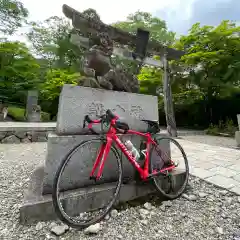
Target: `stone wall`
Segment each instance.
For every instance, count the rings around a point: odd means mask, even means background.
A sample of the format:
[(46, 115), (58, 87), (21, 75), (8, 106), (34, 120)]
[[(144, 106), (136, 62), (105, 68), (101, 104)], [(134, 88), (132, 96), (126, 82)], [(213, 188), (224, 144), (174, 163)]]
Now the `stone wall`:
[(3, 143), (23, 143), (40, 142), (46, 142), (47, 140), (48, 131), (26, 131), (7, 131), (3, 132), (0, 132), (0, 142)]
[(21, 143), (42, 142), (46, 142), (48, 138), (48, 134), (52, 132), (55, 132), (56, 127), (56, 123), (50, 123), (52, 122), (47, 123), (21, 122), (1, 122), (0, 125), (0, 143), (14, 143)]

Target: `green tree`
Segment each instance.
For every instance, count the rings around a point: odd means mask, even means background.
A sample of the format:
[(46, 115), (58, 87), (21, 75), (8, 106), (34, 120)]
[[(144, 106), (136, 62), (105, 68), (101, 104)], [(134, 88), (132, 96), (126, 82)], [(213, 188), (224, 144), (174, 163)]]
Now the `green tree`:
[(61, 89), (64, 84), (70, 84), (77, 85), (77, 81), (80, 77), (80, 74), (78, 73), (71, 73), (67, 71), (60, 69), (56, 69), (51, 71), (51, 70), (47, 72), (46, 76), (45, 81), (41, 86), (41, 92), (46, 99), (48, 100), (52, 100), (58, 97), (60, 93)]
[(77, 46), (73, 45), (70, 41), (69, 35), (72, 30), (72, 26), (71, 26), (70, 22), (60, 17), (54, 16), (49, 18), (42, 22), (37, 23), (32, 21), (31, 25), (32, 25), (30, 32), (26, 35), (31, 42), (35, 53), (40, 56), (44, 59), (48, 61), (49, 68), (59, 68), (78, 71), (79, 67), (79, 62), (81, 51)]
[(140, 92), (144, 94), (149, 94), (153, 95), (160, 94), (159, 90), (162, 89), (163, 86), (162, 81), (162, 70), (155, 67), (148, 67), (146, 66), (142, 68), (140, 73), (138, 76), (138, 78), (140, 82)]
[(4, 34), (13, 34), (16, 29), (22, 26), (22, 24), (25, 19), (28, 15), (28, 11), (21, 2), (22, 1), (12, 0), (0, 0), (0, 32)]
[(153, 16), (150, 13), (138, 11), (132, 14), (131, 14), (127, 17), (126, 21), (120, 21), (116, 23), (113, 24), (113, 26), (117, 27), (125, 31), (129, 32), (133, 34), (137, 34), (136, 33), (137, 28), (142, 28), (150, 31), (150, 39), (154, 39), (156, 41), (165, 45), (169, 45), (173, 43), (175, 38), (175, 33), (171, 31), (168, 31), (167, 27), (166, 22), (158, 18)]
[[(175, 33), (171, 31), (168, 31), (167, 27), (166, 22), (158, 18), (151, 15), (150, 13), (137, 11), (133, 14), (131, 14), (127, 17), (126, 21), (122, 21), (112, 24), (116, 27), (128, 32), (132, 34), (136, 34), (137, 29), (140, 28), (145, 29), (150, 31), (150, 38), (164, 45), (171, 45), (174, 41), (175, 37)], [(162, 87), (162, 73), (161, 69), (153, 67), (144, 66), (141, 70), (138, 76), (140, 83), (140, 91), (145, 94), (152, 94), (156, 95), (157, 89)]]
[(190, 30), (188, 36), (182, 36), (179, 41), (175, 45), (175, 47), (182, 50), (185, 50), (186, 54), (182, 58), (177, 64), (185, 70), (184, 79), (182, 71), (177, 73), (180, 80), (184, 80), (181, 82), (190, 88), (199, 88), (208, 100), (212, 99), (214, 97), (224, 96), (230, 94), (232, 90), (238, 86), (239, 88), (240, 70), (240, 40), (239, 36), (240, 28), (230, 21), (223, 21), (218, 27), (206, 26), (201, 27), (199, 23), (194, 24)]
[(56, 116), (58, 109), (58, 107), (59, 95), (64, 84), (70, 84), (77, 85), (77, 81), (78, 81), (80, 77), (80, 73), (73, 73), (65, 70), (59, 69), (55, 69), (53, 70), (49, 70), (46, 75), (45, 78), (45, 82), (41, 85), (40, 89), (41, 95), (41, 100), (42, 106), (44, 111), (49, 112), (51, 116), (51, 119)]
[(20, 101), (24, 101), (25, 91), (29, 89), (36, 88), (38, 84), (38, 80), (39, 66), (36, 61), (36, 60), (29, 51), (25, 44), (18, 42), (4, 41), (6, 42), (1, 42), (0, 47), (0, 88), (3, 96)]
[[(195, 109), (200, 102), (203, 110), (199, 115), (198, 113), (199, 120), (203, 114), (206, 121), (201, 121), (207, 123), (205, 122), (219, 121), (213, 115), (217, 115), (225, 118), (227, 116), (219, 113), (216, 107), (216, 102), (220, 102), (224, 103), (224, 99), (229, 102), (232, 95), (233, 97), (239, 92), (240, 86), (240, 40), (239, 35), (240, 27), (234, 23), (229, 21), (222, 21), (220, 25), (215, 27), (211, 26), (202, 26), (198, 23), (194, 24), (187, 35), (182, 37), (175, 43), (175, 47), (186, 52), (180, 61), (176, 61), (172, 63), (176, 80), (178, 84), (178, 92), (175, 92), (174, 97), (175, 104), (181, 104), (185, 110), (190, 109), (189, 103), (196, 103)], [(225, 108), (220, 111), (227, 111)]]

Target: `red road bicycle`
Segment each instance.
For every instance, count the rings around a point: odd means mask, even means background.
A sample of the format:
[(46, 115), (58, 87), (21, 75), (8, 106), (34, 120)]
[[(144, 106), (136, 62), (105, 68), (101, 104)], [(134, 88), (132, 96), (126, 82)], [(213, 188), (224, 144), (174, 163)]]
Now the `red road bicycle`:
[[(189, 169), (187, 157), (183, 149), (176, 140), (167, 136), (163, 136), (157, 137), (156, 133), (160, 131), (158, 123), (153, 121), (145, 120), (141, 120), (148, 124), (148, 129), (147, 133), (143, 133), (131, 130), (126, 122), (120, 120), (118, 116), (107, 110), (106, 113), (97, 120), (93, 120), (87, 115), (84, 119), (83, 128), (88, 124), (88, 128), (92, 133), (97, 134), (93, 128), (93, 124), (101, 124), (101, 132), (103, 132), (103, 127), (107, 125), (107, 133), (102, 135), (98, 138), (92, 139), (82, 142), (71, 150), (63, 159), (57, 171), (54, 179), (52, 196), (53, 200), (53, 204), (57, 215), (62, 221), (72, 227), (79, 228), (83, 228), (101, 221), (110, 211), (117, 200), (119, 195), (120, 189), (123, 183), (123, 170), (121, 152), (128, 159), (135, 169), (142, 181), (152, 180), (156, 188), (161, 195), (168, 199), (174, 199), (180, 196), (184, 191), (188, 182), (189, 174)], [(87, 189), (87, 194), (81, 196), (88, 196), (91, 191), (99, 186), (98, 183), (114, 182), (117, 187), (111, 187), (110, 195), (112, 195), (112, 199), (106, 201), (106, 193), (104, 193), (104, 202), (105, 206), (92, 208), (86, 212), (81, 212), (77, 215), (75, 211), (71, 216), (66, 205), (66, 201), (62, 201), (61, 194), (63, 190), (61, 190), (61, 178), (66, 167), (77, 151), (82, 150), (80, 154), (84, 154), (87, 150), (91, 150), (97, 148), (97, 156), (93, 161), (93, 166), (88, 176), (89, 181), (94, 181), (90, 188), (84, 187), (78, 191), (82, 191)], [(183, 162), (186, 169), (184, 173), (184, 180), (177, 183), (174, 175), (179, 163), (175, 161), (168, 155), (171, 150), (167, 152), (162, 149), (162, 143), (168, 141), (176, 147), (180, 154), (176, 154), (176, 150), (173, 155), (179, 157), (183, 157)], [(136, 158), (127, 148), (120, 138), (122, 137), (122, 136), (137, 135), (144, 139), (141, 142), (140, 151), (143, 155), (142, 164)], [(114, 181), (108, 177), (110, 169), (105, 180), (103, 174), (106, 165), (115, 160), (116, 161), (114, 173), (116, 173)], [(92, 154), (86, 153), (88, 158)], [(70, 178), (70, 174), (64, 176)], [(85, 147), (92, 144), (94, 146)], [(91, 201), (87, 198), (86, 202)], [(74, 159), (79, 162), (79, 159)], [(95, 216), (90, 216), (92, 214)]]

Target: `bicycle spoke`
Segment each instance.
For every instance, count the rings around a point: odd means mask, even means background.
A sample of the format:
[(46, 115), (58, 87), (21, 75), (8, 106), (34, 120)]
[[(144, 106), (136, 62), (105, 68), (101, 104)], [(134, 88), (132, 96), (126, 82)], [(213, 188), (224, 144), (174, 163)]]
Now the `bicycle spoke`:
[[(98, 139), (88, 141), (79, 145), (67, 155), (59, 169), (54, 182), (54, 187), (53, 200), (56, 212), (64, 222), (74, 227), (78, 226), (82, 227), (90, 225), (95, 223), (102, 219), (110, 210), (117, 198), (120, 189), (122, 178), (122, 172), (121, 161), (116, 150), (112, 147), (103, 169), (101, 180), (90, 180), (89, 178), (92, 167), (97, 157), (98, 150), (103, 142)], [(84, 164), (79, 163), (79, 156), (83, 159), (87, 159), (84, 171), (79, 170), (82, 172), (74, 171), (78, 163), (80, 167)], [(66, 179), (73, 184), (72, 189), (74, 190), (69, 190), (63, 189), (63, 183), (66, 184)], [(77, 181), (79, 176), (81, 176), (81, 182)], [(95, 175), (98, 171), (98, 168), (96, 168)]]
[[(153, 146), (151, 154), (151, 171), (156, 170), (157, 165), (157, 171), (163, 171), (166, 175), (165, 177), (157, 176), (153, 178), (154, 183), (156, 187), (163, 196), (167, 198), (172, 199), (178, 197), (185, 190), (186, 184), (188, 180), (189, 172), (188, 164), (186, 156), (183, 150), (176, 140), (168, 137), (163, 137), (158, 140), (158, 146), (156, 147)], [(180, 175), (186, 177), (180, 177), (182, 182), (178, 183), (176, 181), (177, 174), (182, 174)], [(167, 169), (164, 171), (162, 170)]]

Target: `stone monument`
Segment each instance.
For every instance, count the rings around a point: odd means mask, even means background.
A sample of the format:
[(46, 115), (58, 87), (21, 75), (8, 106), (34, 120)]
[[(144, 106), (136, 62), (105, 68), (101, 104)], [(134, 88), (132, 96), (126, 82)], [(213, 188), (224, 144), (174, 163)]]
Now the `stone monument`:
[[(168, 60), (178, 59), (185, 54), (184, 52), (175, 50), (162, 45), (153, 40), (149, 42), (149, 32), (138, 28), (137, 34), (133, 35), (111, 26), (103, 23), (95, 10), (89, 9), (81, 13), (66, 5), (63, 5), (63, 12), (65, 16), (72, 20), (72, 24), (74, 28), (73, 34), (71, 36), (72, 42), (88, 50), (83, 57), (83, 73), (85, 68), (93, 70), (88, 72), (92, 75), (87, 79), (85, 78), (80, 81), (80, 85), (85, 86), (109, 89), (120, 91), (137, 92), (139, 87), (137, 82), (136, 75), (140, 69), (146, 58), (146, 50), (149, 55), (160, 55), (162, 63), (162, 68), (164, 72), (163, 83), (164, 89), (164, 104), (168, 134), (177, 138), (177, 131), (172, 101), (170, 79)], [(123, 68), (119, 65), (113, 67), (110, 55), (113, 53), (117, 53), (117, 45), (127, 46), (126, 45), (137, 50), (131, 54), (126, 50), (124, 56), (138, 61), (134, 74), (130, 74)]]
[(0, 102), (0, 121), (4, 121), (6, 119), (8, 112), (8, 106), (2, 102)]
[(30, 122), (40, 122), (41, 120), (41, 108), (38, 104), (38, 91), (33, 90), (29, 90), (31, 91), (28, 91), (27, 97), (26, 112), (25, 116), (27, 121)]
[[(82, 14), (64, 4), (63, 11), (66, 16), (71, 19), (75, 30), (74, 37), (75, 44), (78, 40), (81, 46), (88, 48), (82, 59), (82, 67), (85, 77), (79, 80), (79, 86), (65, 85), (60, 93), (56, 133), (48, 135), (47, 153), (45, 164), (36, 169), (31, 178), (31, 183), (28, 190), (25, 195), (25, 201), (23, 205), (20, 209), (20, 219), (22, 223), (27, 222), (51, 219), (55, 218), (54, 211), (52, 205), (51, 198), (53, 179), (60, 162), (65, 155), (75, 146), (85, 140), (91, 139), (97, 137), (94, 135), (87, 135), (82, 127), (84, 116), (88, 114), (94, 116), (103, 114), (108, 108), (125, 119), (133, 129), (144, 132), (147, 130), (147, 125), (140, 120), (144, 119), (158, 121), (158, 100), (156, 96), (138, 94), (139, 87), (137, 79), (134, 73), (130, 73), (125, 71), (120, 64), (113, 64), (111, 61), (111, 56), (114, 52), (113, 41), (119, 42), (133, 46), (138, 45), (136, 37), (117, 29), (102, 23), (94, 10), (86, 10)], [(76, 155), (77, 162), (66, 172), (71, 176), (71, 181), (67, 178), (62, 180), (61, 187), (69, 192), (64, 194), (66, 203), (71, 203), (69, 207), (74, 211), (85, 211), (92, 208), (81, 199), (81, 192), (77, 188), (89, 186), (94, 183), (87, 177), (89, 170), (92, 166), (89, 162), (89, 156), (78, 152)], [(128, 179), (127, 183), (123, 184), (120, 193), (119, 201), (127, 201), (147, 194), (155, 191), (151, 184), (139, 185), (135, 180), (135, 171), (125, 157), (122, 157), (123, 167), (123, 177)], [(144, 51), (138, 51), (133, 53), (121, 54), (129, 57), (134, 61), (138, 61), (135, 73), (137, 73), (145, 59), (145, 55)], [(104, 193), (109, 190), (109, 186), (103, 181), (101, 185), (101, 190), (98, 192), (102, 197), (101, 201), (104, 201)], [(134, 145), (140, 146), (140, 138), (126, 134), (122, 138), (130, 138)], [(115, 181), (116, 177), (113, 163), (111, 172), (110, 170), (105, 177)], [(95, 193), (88, 192), (91, 199), (96, 198)], [(166, 151), (170, 148), (168, 143), (162, 146)], [(176, 177), (181, 183), (181, 174), (177, 174)], [(109, 156), (109, 163), (111, 160), (111, 156)], [(96, 206), (100, 203), (96, 202)]]
[(236, 131), (235, 133), (235, 137), (237, 145), (237, 147), (240, 147), (240, 114), (237, 114), (237, 118), (239, 131)]

